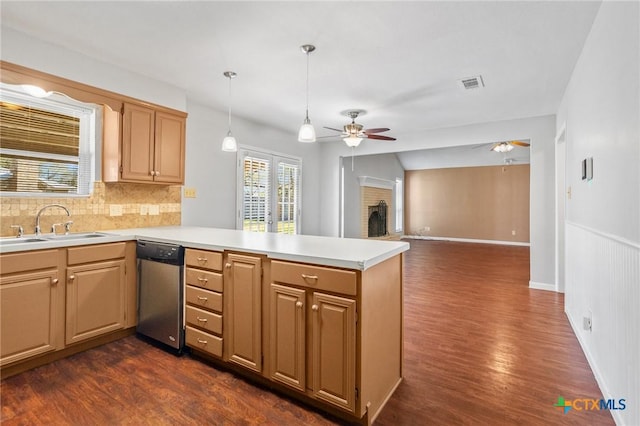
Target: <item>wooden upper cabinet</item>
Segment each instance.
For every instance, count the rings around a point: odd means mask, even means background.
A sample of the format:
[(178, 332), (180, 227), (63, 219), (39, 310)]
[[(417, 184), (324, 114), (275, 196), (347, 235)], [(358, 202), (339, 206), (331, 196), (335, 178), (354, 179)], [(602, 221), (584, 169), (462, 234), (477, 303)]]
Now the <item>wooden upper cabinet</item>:
[(155, 171), (154, 179), (159, 182), (176, 183), (180, 184), (184, 182), (185, 144), (185, 118), (161, 112), (156, 112), (155, 117), (155, 153), (154, 157)]
[[(108, 182), (142, 182), (172, 184), (182, 184), (184, 180), (186, 114), (168, 112), (144, 105), (129, 103), (124, 103), (122, 114), (121, 130), (119, 121), (113, 118), (113, 113), (105, 107), (103, 138), (103, 181)], [(116, 161), (120, 164), (116, 170), (113, 166)], [(120, 149), (113, 149), (116, 144)]]
[(155, 111), (152, 109), (130, 104), (124, 104), (123, 122), (122, 151), (122, 180), (149, 181), (154, 181), (154, 146), (155, 142), (154, 131), (154, 119)]

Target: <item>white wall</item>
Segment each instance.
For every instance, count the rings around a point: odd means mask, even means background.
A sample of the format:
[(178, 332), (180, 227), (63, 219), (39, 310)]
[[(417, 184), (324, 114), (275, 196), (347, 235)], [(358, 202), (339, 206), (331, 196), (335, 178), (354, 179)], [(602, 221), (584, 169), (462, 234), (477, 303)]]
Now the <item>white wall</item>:
[[(182, 198), (182, 225), (205, 226), (234, 229), (236, 225), (235, 216), (236, 208), (236, 154), (221, 151), (222, 140), (227, 132), (228, 118), (227, 114), (190, 101), (188, 107), (185, 187), (196, 188), (196, 198)], [(232, 126), (233, 133), (239, 144), (290, 155), (302, 158), (302, 213), (301, 217), (303, 234), (318, 234), (318, 199), (317, 190), (321, 184), (319, 178), (319, 166), (317, 160), (318, 144), (304, 144), (297, 142), (296, 127), (292, 133), (287, 133), (251, 122), (238, 117), (233, 117)]]
[[(368, 176), (393, 181), (397, 178), (404, 180), (404, 170), (401, 165), (395, 154), (378, 154), (358, 157), (355, 157), (353, 163), (353, 172), (351, 168), (352, 162), (352, 157), (344, 157), (344, 236), (348, 238), (361, 238), (361, 219), (360, 192), (361, 188), (358, 179), (359, 176)], [(388, 214), (391, 219), (395, 218), (395, 213), (390, 210)], [(393, 223), (389, 221), (389, 232), (393, 232)], [(392, 204), (388, 208), (393, 210), (396, 206)]]
[[(531, 143), (530, 232), (531, 261), (530, 285), (553, 289), (555, 284), (554, 201), (554, 157), (555, 115), (529, 118), (430, 130), (423, 133), (423, 144), (417, 146), (414, 142), (410, 144), (402, 141), (402, 136), (398, 134), (398, 140), (392, 143), (366, 140), (355, 150), (358, 155), (383, 153), (391, 148), (398, 152), (429, 148), (460, 146), (494, 142), (499, 140), (530, 139)], [(342, 143), (327, 143), (322, 145), (321, 168), (323, 172), (323, 183), (320, 202), (324, 213), (320, 220), (320, 231), (322, 235), (337, 236), (339, 231), (339, 156), (350, 156), (350, 149)]]
[[(176, 87), (123, 69), (6, 28), (1, 28), (1, 59), (6, 61), (153, 103), (188, 112), (185, 186), (197, 188), (197, 199), (183, 199), (183, 224), (235, 228), (235, 154), (223, 153), (220, 149), (222, 139), (227, 131), (227, 112), (219, 112), (188, 101), (184, 91)], [(234, 117), (234, 134), (240, 143), (301, 157), (303, 166), (302, 232), (306, 234), (319, 234), (318, 208), (319, 167), (316, 160), (319, 146), (297, 143), (296, 122), (289, 134)]]
[(68, 79), (142, 100), (186, 112), (186, 94), (180, 89), (170, 84), (151, 79), (146, 77), (72, 51), (58, 45), (54, 45), (8, 28), (0, 27), (0, 54), (2, 60)]
[[(565, 310), (595, 374), (605, 398), (627, 399), (627, 410), (612, 412), (617, 424), (640, 425), (640, 52), (640, 6), (638, 2), (603, 1), (566, 90), (557, 115), (558, 131), (566, 122), (566, 184), (571, 187), (572, 197), (566, 204), (566, 283)], [(592, 182), (581, 181), (581, 159), (593, 156), (594, 173)], [(583, 317), (592, 315), (592, 331), (582, 328)]]

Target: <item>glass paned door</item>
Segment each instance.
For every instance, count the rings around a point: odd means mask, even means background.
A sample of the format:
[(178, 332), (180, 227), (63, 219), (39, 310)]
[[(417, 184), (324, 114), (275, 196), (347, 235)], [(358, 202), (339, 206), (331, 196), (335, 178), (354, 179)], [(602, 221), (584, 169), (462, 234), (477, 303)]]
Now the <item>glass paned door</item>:
[(257, 152), (242, 150), (239, 162), (238, 186), (242, 191), (238, 198), (239, 206), (237, 229), (258, 232), (275, 232), (291, 234), (299, 234), (300, 196), (300, 181), (301, 169), (300, 160)]

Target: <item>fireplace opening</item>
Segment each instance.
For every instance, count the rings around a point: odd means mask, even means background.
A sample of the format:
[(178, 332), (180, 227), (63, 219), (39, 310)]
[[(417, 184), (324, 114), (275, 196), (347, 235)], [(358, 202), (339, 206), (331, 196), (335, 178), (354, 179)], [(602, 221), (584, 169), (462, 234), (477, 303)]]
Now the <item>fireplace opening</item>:
[(379, 237), (387, 235), (387, 206), (386, 201), (382, 200), (376, 205), (368, 207), (368, 237)]

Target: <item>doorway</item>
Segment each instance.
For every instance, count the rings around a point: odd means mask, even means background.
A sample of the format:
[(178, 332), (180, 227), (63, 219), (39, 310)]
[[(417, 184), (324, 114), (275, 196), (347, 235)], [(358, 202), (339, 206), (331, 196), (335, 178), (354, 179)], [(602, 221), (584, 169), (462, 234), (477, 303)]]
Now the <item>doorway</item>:
[(556, 216), (555, 221), (556, 247), (555, 290), (564, 294), (565, 284), (565, 232), (566, 200), (569, 193), (566, 188), (566, 123), (564, 123), (557, 135), (555, 141), (555, 171), (556, 191), (555, 210)]

